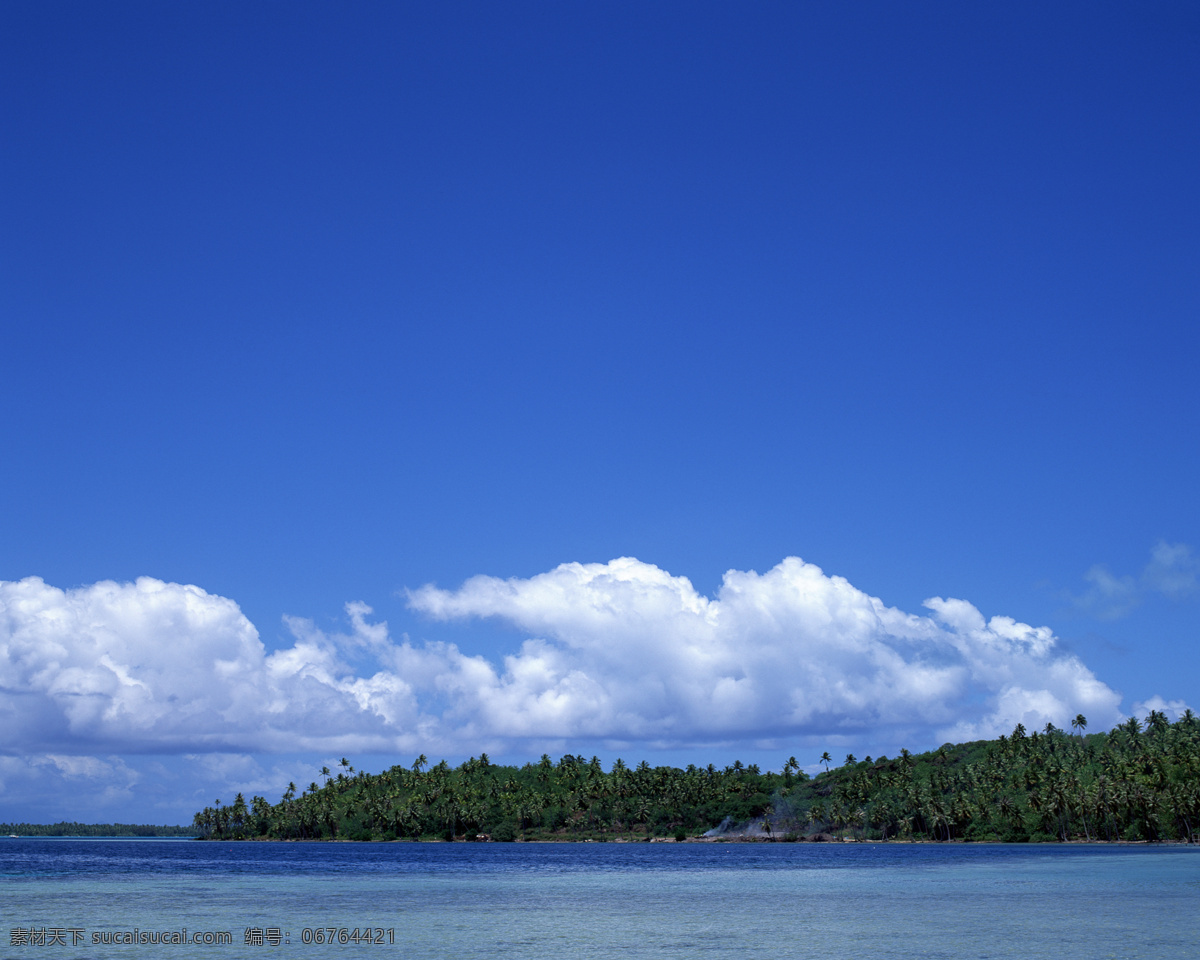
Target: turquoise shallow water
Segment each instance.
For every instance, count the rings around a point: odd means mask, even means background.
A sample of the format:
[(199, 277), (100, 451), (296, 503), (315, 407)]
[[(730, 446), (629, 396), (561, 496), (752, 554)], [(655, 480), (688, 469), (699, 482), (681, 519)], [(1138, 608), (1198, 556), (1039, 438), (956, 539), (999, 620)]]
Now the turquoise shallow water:
[[(726, 844), (295, 844), (29, 839), (0, 843), (0, 957), (174, 958), (288, 957), (523, 958), (1008, 958), (1024, 960), (1195, 960), (1200, 954), (1200, 849), (1186, 847)], [(232, 944), (106, 944), (92, 940), (132, 932), (180, 931), (190, 936), (228, 931)], [(308, 943), (326, 928), (381, 931), (381, 943)], [(63, 943), (12, 942), (39, 939), (41, 930), (60, 931)]]

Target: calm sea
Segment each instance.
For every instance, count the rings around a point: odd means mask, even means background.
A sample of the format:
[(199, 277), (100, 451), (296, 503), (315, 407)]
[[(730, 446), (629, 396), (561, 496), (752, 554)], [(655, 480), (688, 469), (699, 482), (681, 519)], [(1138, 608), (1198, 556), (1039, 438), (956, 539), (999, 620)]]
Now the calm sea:
[[(1200, 849), (1192, 847), (798, 844), (302, 844), (167, 841), (0, 839), (0, 957), (154, 958), (307, 957), (502, 958), (821, 958), (998, 958), (1195, 960), (1200, 954)], [(194, 942), (152, 943), (165, 935)], [(143, 943), (103, 943), (131, 936)]]

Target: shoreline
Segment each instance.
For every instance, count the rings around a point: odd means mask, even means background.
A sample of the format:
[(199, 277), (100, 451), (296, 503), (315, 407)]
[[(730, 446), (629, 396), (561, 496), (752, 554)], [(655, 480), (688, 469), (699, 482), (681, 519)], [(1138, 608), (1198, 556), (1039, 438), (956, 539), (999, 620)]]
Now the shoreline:
[[(281, 838), (259, 837), (210, 839), (199, 837), (185, 838), (203, 842), (252, 843), (393, 844), (465, 844), (469, 843), (482, 844), (508, 843), (519, 844), (587, 844), (700, 843), (820, 845), (851, 844), (892, 845), (947, 845), (1076, 846), (1190, 846), (1191, 841), (1178, 839), (1156, 840), (1133, 840), (1073, 839), (1066, 841), (1008, 841), (994, 840), (866, 839), (831, 837), (816, 839), (781, 840), (764, 837), (690, 837), (678, 841), (674, 837), (620, 838), (601, 839), (591, 838), (522, 838), (509, 841), (466, 839), (445, 840), (441, 838), (374, 840), (367, 841), (338, 838)], [(72, 839), (92, 839), (84, 835)], [(24, 839), (43, 839), (32, 837)]]

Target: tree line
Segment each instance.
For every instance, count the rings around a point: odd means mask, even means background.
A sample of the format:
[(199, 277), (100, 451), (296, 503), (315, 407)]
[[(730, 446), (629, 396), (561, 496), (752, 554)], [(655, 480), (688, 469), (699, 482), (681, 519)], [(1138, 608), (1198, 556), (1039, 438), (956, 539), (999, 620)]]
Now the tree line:
[(217, 839), (614, 839), (687, 838), (721, 825), (736, 825), (725, 834), (772, 840), (965, 840), (1017, 842), (1063, 840), (1196, 840), (1200, 817), (1200, 724), (1189, 709), (1174, 725), (1154, 710), (1144, 724), (1133, 718), (1110, 732), (1086, 735), (1086, 718), (1077, 715), (1072, 734), (1049, 725), (1031, 734), (1021, 725), (995, 740), (941, 746), (937, 751), (860, 760), (850, 755), (836, 769), (827, 751), (820, 760), (827, 768), (811, 780), (791, 756), (778, 774), (738, 762), (723, 768), (628, 766), (618, 759), (606, 773), (599, 759), (567, 755), (517, 767), (492, 764), (485, 753), (454, 768), (444, 761), (430, 767), (425, 756), (378, 774), (357, 771), (344, 757), (336, 773), (322, 767), (321, 780), (298, 792), (294, 782), (275, 805), (260, 796), (207, 807), (195, 814), (192, 827), (199, 837)]
[(606, 773), (599, 759), (566, 755), (555, 762), (548, 756), (520, 767), (493, 764), (485, 754), (452, 768), (445, 760), (431, 767), (423, 754), (410, 767), (398, 766), (376, 775), (355, 770), (344, 757), (336, 774), (322, 768), (323, 784), (312, 783), (298, 794), (294, 782), (275, 805), (256, 795), (248, 804), (240, 793), (231, 805), (218, 802), (196, 814), (192, 825), (199, 836), (218, 838), (339, 839), (471, 839), (483, 834), (494, 840), (557, 838), (566, 839), (639, 838), (701, 832), (726, 817), (752, 819), (770, 809), (773, 796), (794, 786), (799, 764), (789, 765), (782, 774), (762, 773), (756, 765), (680, 769), (643, 763), (631, 768), (618, 759)]
[(1029, 733), (1022, 724), (998, 740), (949, 745), (918, 756), (903, 750), (897, 759), (858, 760), (850, 755), (839, 769), (829, 770), (776, 803), (775, 822), (800, 836), (821, 834), (862, 839), (985, 840), (1013, 842), (1060, 840), (1197, 841), (1200, 824), (1200, 724), (1190, 709), (1173, 725), (1160, 710), (1151, 712), (1144, 725), (1134, 717), (1107, 733), (1086, 735), (1086, 717), (1076, 716), (1072, 734), (1048, 724), (1042, 731)]
[(191, 837), (195, 835), (193, 828), (184, 826), (129, 824), (86, 824), (66, 821), (53, 824), (0, 823), (0, 836), (41, 837)]

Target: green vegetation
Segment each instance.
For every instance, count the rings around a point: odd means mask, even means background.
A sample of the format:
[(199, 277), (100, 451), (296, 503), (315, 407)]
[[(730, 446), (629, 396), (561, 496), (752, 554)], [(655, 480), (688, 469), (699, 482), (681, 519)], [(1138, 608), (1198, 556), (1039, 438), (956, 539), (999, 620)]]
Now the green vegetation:
[(0, 823), (0, 836), (17, 835), (23, 837), (195, 837), (195, 828), (182, 826), (123, 824), (85, 824), (74, 822), (61, 822), (54, 824)]
[(453, 769), (444, 761), (427, 770), (427, 758), (374, 775), (358, 772), (344, 758), (336, 777), (323, 768), (324, 785), (313, 783), (298, 796), (293, 783), (277, 805), (259, 797), (206, 808), (194, 817), (194, 830), (205, 838), (374, 839), (636, 839), (692, 837), (719, 824), (741, 824), (741, 834), (772, 840), (814, 839), (1036, 841), (1071, 840), (1197, 840), (1200, 823), (1200, 724), (1189, 710), (1174, 726), (1155, 710), (1143, 726), (1134, 718), (1111, 732), (1084, 736), (1087, 722), (1081, 714), (1071, 723), (1078, 736), (1052, 727), (1029, 735), (1020, 724), (1009, 737), (943, 747), (929, 753), (859, 761), (849, 754), (844, 765), (832, 770), (828, 751), (820, 759), (827, 769), (811, 781), (790, 757), (779, 774), (736, 763), (725, 768), (628, 767), (619, 759), (606, 774), (598, 760), (566, 755), (555, 764), (548, 756), (519, 768), (491, 764), (485, 754)]
[(776, 817), (794, 836), (831, 835), (859, 839), (986, 840), (1010, 842), (1068, 840), (1198, 840), (1200, 827), (1200, 725), (1190, 710), (1173, 726), (1160, 711), (1151, 712), (1145, 728), (1134, 718), (1109, 733), (1084, 736), (1087, 720), (1080, 714), (1073, 722), (1077, 737), (1048, 725), (1043, 732), (1028, 734), (1022, 725), (1000, 740), (948, 745), (918, 756), (901, 750), (900, 758), (858, 761), (848, 756), (845, 766), (821, 775), (776, 801)]
[(355, 771), (344, 758), (336, 778), (323, 768), (324, 786), (313, 783), (298, 797), (293, 783), (277, 805), (255, 796), (248, 806), (240, 793), (232, 805), (210, 807), (196, 814), (193, 825), (201, 836), (217, 838), (358, 839), (473, 839), (481, 833), (497, 840), (530, 839), (631, 839), (701, 833), (728, 816), (743, 821), (770, 810), (773, 795), (791, 788), (797, 780), (790, 764), (783, 774), (761, 773), (757, 767), (736, 763), (724, 769), (651, 767), (645, 762), (631, 769), (618, 759), (606, 774), (598, 758), (562, 757), (556, 765), (548, 756), (519, 768), (491, 764), (486, 754), (452, 769), (444, 761), (427, 770), (424, 755), (408, 769), (398, 765), (377, 776)]

